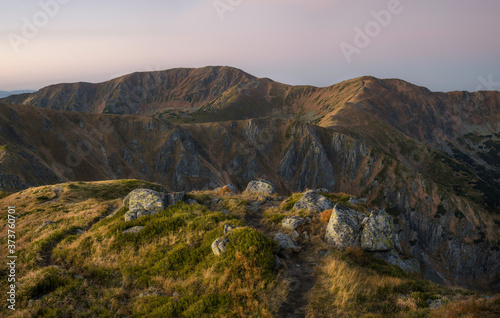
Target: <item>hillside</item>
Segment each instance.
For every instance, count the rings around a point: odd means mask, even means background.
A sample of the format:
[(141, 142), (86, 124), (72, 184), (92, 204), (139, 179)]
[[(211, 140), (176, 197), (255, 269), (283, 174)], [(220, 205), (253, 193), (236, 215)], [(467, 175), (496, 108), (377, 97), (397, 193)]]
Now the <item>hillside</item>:
[[(163, 191), (163, 186), (135, 180), (67, 183), (28, 189), (0, 200), (2, 206), (16, 206), (17, 254), (22, 259), (15, 271), (21, 283), (17, 285), (17, 310), (12, 317), (110, 317), (123, 316), (146, 317), (249, 317), (445, 317), (456, 314), (495, 318), (500, 312), (500, 299), (460, 289), (443, 287), (426, 281), (419, 274), (407, 274), (396, 266), (390, 265), (359, 249), (336, 250), (326, 243), (324, 238), (328, 220), (324, 214), (292, 209), (293, 204), (303, 195), (298, 193), (289, 198), (277, 195), (235, 194), (225, 190), (186, 193), (182, 201), (155, 214), (126, 222), (123, 217), (129, 209), (123, 203), (123, 197), (136, 188), (147, 188)], [(278, 230), (288, 233), (282, 224), (283, 218), (292, 216), (310, 217), (310, 221), (300, 227), (300, 236), (293, 240), (300, 246), (293, 251), (278, 250), (278, 245), (271, 239)], [(232, 226), (227, 251), (221, 256), (215, 256), (211, 249), (212, 241), (224, 234), (227, 224)], [(368, 205), (349, 204), (347, 194), (323, 193), (333, 200), (367, 213)], [(6, 210), (1, 210), (1, 218), (6, 219)], [(7, 309), (2, 305), (1, 314), (5, 315)], [(2, 266), (2, 276), (6, 276), (6, 268)]]

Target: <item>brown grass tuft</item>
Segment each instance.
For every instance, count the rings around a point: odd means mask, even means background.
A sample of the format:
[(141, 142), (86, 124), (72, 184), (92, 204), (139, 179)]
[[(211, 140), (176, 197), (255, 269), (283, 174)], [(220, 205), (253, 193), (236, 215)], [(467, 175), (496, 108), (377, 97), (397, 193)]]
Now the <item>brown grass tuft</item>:
[(328, 223), (330, 219), (331, 215), (333, 211), (334, 210), (330, 209), (322, 212), (320, 216), (320, 221), (324, 223)]

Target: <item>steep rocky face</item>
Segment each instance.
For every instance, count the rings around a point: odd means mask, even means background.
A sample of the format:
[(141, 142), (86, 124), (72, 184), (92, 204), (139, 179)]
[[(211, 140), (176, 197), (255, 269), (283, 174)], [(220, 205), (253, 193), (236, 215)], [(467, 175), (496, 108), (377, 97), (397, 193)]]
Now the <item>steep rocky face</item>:
[[(301, 122), (276, 119), (249, 120), (207, 124), (175, 125), (162, 119), (146, 117), (89, 114), (48, 110), (25, 106), (0, 105), (1, 146), (0, 167), (2, 190), (73, 180), (85, 181), (124, 178), (137, 178), (163, 183), (171, 192), (198, 189), (211, 189), (232, 183), (241, 191), (252, 180), (263, 179), (271, 181), (280, 193), (300, 192), (310, 189), (324, 188), (367, 198), (377, 206), (385, 207), (394, 217), (402, 249), (419, 260), (426, 277), (444, 283), (449, 282), (477, 288), (499, 288), (500, 256), (496, 242), (498, 238), (498, 216), (466, 196), (458, 196), (451, 186), (455, 180), (451, 176), (438, 183), (386, 151), (332, 130)], [(426, 160), (438, 151), (422, 148)]]

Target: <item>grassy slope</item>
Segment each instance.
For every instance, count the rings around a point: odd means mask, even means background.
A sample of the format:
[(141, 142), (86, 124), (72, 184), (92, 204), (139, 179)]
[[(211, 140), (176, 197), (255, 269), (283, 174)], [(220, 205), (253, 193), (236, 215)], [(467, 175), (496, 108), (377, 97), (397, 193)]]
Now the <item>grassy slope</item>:
[[(72, 183), (28, 189), (0, 200), (1, 207), (15, 205), (20, 216), (17, 222), (17, 252), (19, 256), (17, 277), (21, 283), (18, 289), (17, 317), (112, 317), (121, 316), (144, 317), (271, 317), (279, 313), (282, 306), (295, 306), (287, 302), (292, 296), (290, 274), (296, 263), (314, 264), (315, 285), (303, 296), (307, 317), (402, 317), (441, 317), (450, 312), (481, 313), (481, 318), (500, 314), (500, 298), (481, 299), (475, 293), (436, 286), (417, 276), (411, 276), (358, 250), (343, 252), (334, 251), (322, 241), (326, 225), (320, 216), (302, 211), (291, 212), (292, 203), (301, 197), (298, 193), (282, 204), (273, 196), (257, 215), (249, 211), (247, 204), (256, 198), (243, 195), (235, 197), (209, 192), (188, 194), (202, 204), (196, 205), (178, 204), (154, 216), (143, 217), (131, 222), (122, 221), (126, 208), (121, 207), (121, 198), (136, 187), (162, 188), (158, 185), (132, 180), (92, 183)], [(298, 239), (303, 251), (290, 257), (280, 271), (274, 268), (275, 244), (267, 237), (278, 230), (280, 220), (287, 215), (310, 215), (314, 220), (302, 229), (310, 234), (310, 240)], [(241, 228), (232, 232), (228, 252), (220, 259), (212, 254), (210, 246), (214, 239), (222, 235), (224, 223)], [(427, 299), (443, 299), (446, 305), (438, 310), (428, 309)], [(138, 225), (146, 227), (138, 235), (123, 234), (124, 230)], [(215, 211), (208, 210), (207, 206), (216, 196), (224, 200)], [(332, 193), (331, 198), (344, 202), (349, 196)], [(40, 225), (46, 221), (56, 222), (41, 229)], [(0, 276), (5, 277), (7, 273), (4, 265)], [(218, 212), (223, 208), (230, 210), (229, 214)], [(2, 306), (1, 316), (9, 315)], [(1, 218), (7, 219), (3, 208)], [(5, 259), (5, 249), (0, 256)]]

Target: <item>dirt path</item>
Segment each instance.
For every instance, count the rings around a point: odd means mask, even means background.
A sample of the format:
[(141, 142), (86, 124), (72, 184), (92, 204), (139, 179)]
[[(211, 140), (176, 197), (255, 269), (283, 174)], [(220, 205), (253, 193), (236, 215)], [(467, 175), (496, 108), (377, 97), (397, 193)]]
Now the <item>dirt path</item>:
[[(285, 276), (290, 282), (290, 288), (287, 300), (281, 307), (276, 317), (289, 318), (299, 318), (306, 317), (306, 310), (309, 302), (308, 299), (309, 293), (315, 284), (316, 280), (314, 273), (314, 269), (317, 264), (313, 263), (306, 259), (308, 246), (306, 245), (302, 246), (302, 252), (292, 254), (288, 259), (281, 258), (284, 268)], [(258, 212), (248, 212), (245, 216), (245, 223), (250, 227), (263, 230), (262, 221), (263, 217), (262, 214), (265, 209), (276, 205), (276, 202), (269, 201), (260, 206)], [(270, 233), (265, 233), (269, 235)]]
[(308, 295), (315, 284), (316, 280), (313, 274), (315, 265), (310, 263), (303, 259), (300, 254), (298, 254), (287, 260), (287, 267), (285, 268), (286, 276), (290, 279), (291, 283), (288, 299), (281, 307), (278, 313), (278, 317), (288, 318), (291, 317), (306, 317), (306, 310), (308, 302)]

